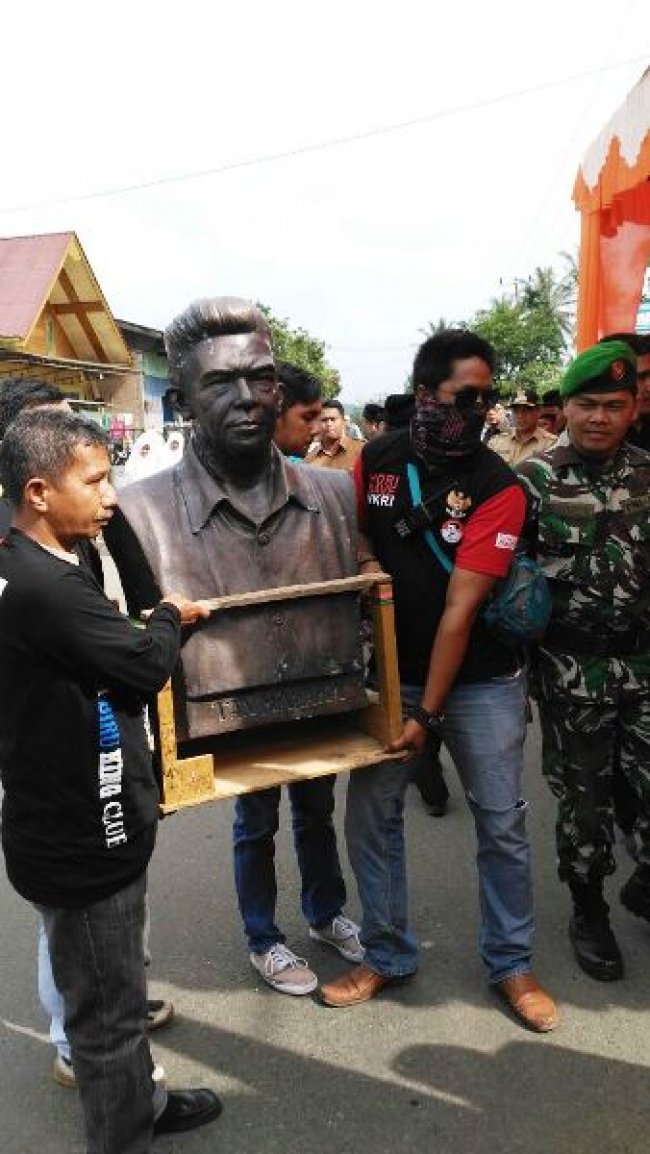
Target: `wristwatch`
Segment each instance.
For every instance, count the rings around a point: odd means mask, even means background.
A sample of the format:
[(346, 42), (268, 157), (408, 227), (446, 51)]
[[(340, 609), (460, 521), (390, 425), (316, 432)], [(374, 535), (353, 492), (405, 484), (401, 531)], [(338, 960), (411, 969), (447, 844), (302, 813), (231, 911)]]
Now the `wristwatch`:
[(443, 720), (443, 714), (439, 713), (429, 712), (419, 705), (409, 706), (410, 716), (419, 724), (421, 725), (427, 734), (435, 735), (439, 734)]

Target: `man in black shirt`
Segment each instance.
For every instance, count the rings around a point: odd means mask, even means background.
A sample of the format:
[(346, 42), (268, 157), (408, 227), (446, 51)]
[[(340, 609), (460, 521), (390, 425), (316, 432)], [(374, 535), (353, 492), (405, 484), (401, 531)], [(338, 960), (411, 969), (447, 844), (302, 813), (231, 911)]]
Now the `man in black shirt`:
[[(521, 797), (525, 725), (524, 679), (519, 657), (490, 634), (480, 611), (499, 578), (507, 574), (525, 515), (526, 499), (513, 473), (480, 439), (486, 411), (493, 402), (494, 349), (480, 336), (463, 330), (447, 330), (428, 338), (414, 360), (415, 412), (409, 429), (382, 436), (365, 446), (356, 475), (362, 536), (361, 569), (378, 565), (393, 577), (396, 631), (402, 693), (410, 713), (393, 750), (421, 753), (431, 738), (442, 738), (454, 759), (475, 824), (481, 920), (478, 946), (492, 985), (527, 1027), (545, 1033), (557, 1023), (556, 1007), (531, 974), (533, 925), (530, 849), (525, 826), (526, 804)], [(391, 981), (414, 973), (417, 967), (417, 943), (408, 922), (403, 809), (410, 766), (397, 760), (354, 772), (350, 778), (346, 816), (347, 845), (363, 908), (361, 940), (366, 952), (364, 965), (321, 988), (322, 1001), (337, 1008), (369, 1000)]]
[[(63, 1001), (54, 981), (42, 919), (39, 926), (38, 955), (38, 990), (41, 1004), (50, 1021), (50, 1038), (56, 1050), (56, 1055), (52, 1069), (53, 1078), (60, 1086), (75, 1087), (75, 1077), (71, 1059), (70, 1046), (65, 1034)], [(25, 378), (9, 376), (3, 379), (0, 389), (0, 442), (13, 421), (24, 411), (39, 409), (53, 409), (60, 412), (73, 412), (69, 402), (60, 389), (39, 378)], [(103, 589), (104, 581), (101, 559), (93, 541), (84, 539), (79, 541), (75, 547), (81, 561), (88, 565)], [(150, 1031), (168, 1023), (175, 1013), (172, 1002), (157, 999), (148, 1000), (147, 1026)], [(0, 540), (9, 534), (15, 511), (11, 502), (3, 494), (0, 498)], [(145, 933), (145, 955), (149, 961), (148, 918)], [(156, 1079), (165, 1075), (162, 1067), (156, 1066)]]
[(147, 865), (155, 844), (158, 798), (142, 715), (143, 698), (162, 688), (179, 656), (181, 624), (195, 624), (206, 610), (176, 594), (166, 594), (143, 631), (136, 628), (113, 607), (74, 548), (99, 534), (112, 515), (117, 500), (108, 479), (110, 466), (105, 436), (97, 425), (63, 412), (40, 410), (22, 415), (9, 429), (0, 448), (0, 480), (16, 511), (13, 530), (0, 546), (0, 756), (3, 778), (2, 842), (8, 877), (15, 889), (42, 912), (56, 982), (65, 1000), (67, 1028), (84, 1115), (88, 1154), (142, 1154), (150, 1149), (154, 1134), (188, 1129), (214, 1119), (221, 1105), (210, 1090), (167, 1092), (152, 1083), (153, 1065), (145, 1033), (146, 991), (142, 935)]

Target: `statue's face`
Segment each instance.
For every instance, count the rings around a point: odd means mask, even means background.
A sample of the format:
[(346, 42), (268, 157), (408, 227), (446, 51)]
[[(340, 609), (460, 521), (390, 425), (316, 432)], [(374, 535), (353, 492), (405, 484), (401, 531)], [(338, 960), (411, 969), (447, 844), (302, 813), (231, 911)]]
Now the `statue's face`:
[(263, 331), (244, 334), (218, 336), (206, 339), (190, 350), (183, 363), (182, 375), (187, 399), (196, 423), (210, 446), (221, 455), (237, 458), (256, 455), (270, 444), (277, 414), (278, 396), (277, 380), (269, 335)]

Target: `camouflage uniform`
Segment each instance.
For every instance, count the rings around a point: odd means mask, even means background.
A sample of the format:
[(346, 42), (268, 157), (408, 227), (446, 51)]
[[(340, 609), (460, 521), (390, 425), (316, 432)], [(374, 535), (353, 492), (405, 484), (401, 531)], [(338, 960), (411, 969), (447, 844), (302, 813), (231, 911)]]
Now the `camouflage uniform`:
[(590, 465), (578, 455), (564, 432), (553, 449), (523, 463), (517, 470), (534, 501), (538, 516), (538, 555), (551, 586), (554, 607), (551, 624), (538, 652), (537, 691), (543, 737), (543, 771), (558, 802), (556, 830), (560, 877), (567, 881), (583, 882), (600, 879), (614, 871), (613, 794), (629, 790), (633, 796), (633, 816), (626, 831), (627, 846), (637, 863), (650, 866), (650, 455), (625, 443), (606, 466)]

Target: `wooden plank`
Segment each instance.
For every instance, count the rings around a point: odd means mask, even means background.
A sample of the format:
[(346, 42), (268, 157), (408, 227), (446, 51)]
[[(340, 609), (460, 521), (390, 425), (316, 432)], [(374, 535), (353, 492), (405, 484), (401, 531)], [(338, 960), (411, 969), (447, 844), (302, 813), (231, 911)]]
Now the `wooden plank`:
[(157, 696), (159, 749), (165, 802), (172, 808), (180, 804), (186, 804), (185, 799), (199, 797), (211, 792), (213, 785), (213, 757), (207, 754), (182, 760), (178, 760), (175, 726), (173, 695), (170, 680)]
[[(74, 314), (89, 344), (99, 361), (106, 362), (108, 358), (95, 330), (91, 324), (86, 313), (81, 311)], [(69, 298), (67, 303), (82, 304), (67, 273), (63, 267), (59, 275), (59, 282)]]
[(391, 583), (381, 582), (375, 590), (371, 602), (373, 615), (375, 658), (378, 687), (378, 700), (372, 702), (362, 716), (362, 725), (384, 748), (397, 739), (402, 730), (402, 715), (400, 685), (394, 622), (394, 608)]
[(179, 761), (175, 767), (177, 789), (167, 793), (161, 811), (168, 813), (180, 808), (233, 797), (268, 787), (350, 771), (395, 758), (396, 754), (388, 754), (370, 735), (353, 726), (334, 733), (330, 731), (302, 742), (291, 736), (279, 741), (265, 741), (258, 730), (257, 744), (214, 757), (213, 778), (212, 783), (202, 785), (192, 780), (194, 758)]
[(70, 302), (57, 304), (51, 302), (48, 306), (49, 311), (55, 315), (76, 315), (78, 318), (81, 312), (104, 312), (106, 307), (103, 301), (82, 301), (76, 300)]
[[(197, 603), (208, 608), (210, 612), (222, 611), (281, 601), (293, 600), (337, 594), (365, 591), (382, 582), (391, 583), (390, 575), (382, 574), (360, 575), (314, 583), (293, 585), (221, 596), (222, 597), (198, 599)], [(154, 610), (149, 609), (142, 611), (141, 618), (148, 618)]]

